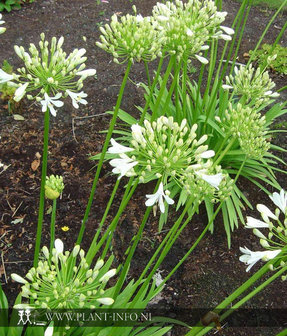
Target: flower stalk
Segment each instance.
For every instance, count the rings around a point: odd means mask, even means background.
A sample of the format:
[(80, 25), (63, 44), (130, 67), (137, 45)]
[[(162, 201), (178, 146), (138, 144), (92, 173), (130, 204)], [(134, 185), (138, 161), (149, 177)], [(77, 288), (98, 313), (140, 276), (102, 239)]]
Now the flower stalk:
[(105, 141), (100, 158), (98, 163), (96, 172), (93, 183), (88, 202), (85, 212), (84, 216), (77, 240), (77, 244), (81, 243), (86, 226), (86, 223), (88, 219), (96, 190), (97, 185), (100, 174), (109, 143), (111, 139), (114, 128), (123, 96), (125, 88), (130, 71), (132, 64), (131, 60), (128, 63), (119, 93), (117, 101), (112, 118)]

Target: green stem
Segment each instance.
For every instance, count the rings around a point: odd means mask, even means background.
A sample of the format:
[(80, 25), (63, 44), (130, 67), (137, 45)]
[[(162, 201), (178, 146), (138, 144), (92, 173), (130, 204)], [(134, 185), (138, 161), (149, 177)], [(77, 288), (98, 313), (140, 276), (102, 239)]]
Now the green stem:
[[(126, 198), (129, 194), (133, 183), (134, 178), (133, 177), (129, 179), (129, 183), (127, 184), (125, 192), (122, 198), (122, 200), (118, 210), (120, 213), (121, 214), (122, 214), (126, 207), (127, 203), (124, 203)], [(111, 243), (112, 239), (112, 234), (110, 234), (106, 242), (104, 250), (103, 250), (101, 258), (104, 259), (107, 253)]]
[(151, 121), (154, 121), (158, 116), (158, 109), (160, 105), (162, 98), (163, 95), (166, 88), (167, 83), (171, 72), (176, 59), (175, 56), (171, 56), (168, 66), (163, 78), (159, 92), (157, 96), (157, 98), (152, 113)]
[[(226, 147), (225, 147), (224, 151), (222, 151), (217, 159), (215, 159), (214, 164), (214, 166), (218, 165), (229, 150), (231, 148), (235, 141), (234, 137), (233, 140), (232, 138)], [(218, 151), (217, 153), (219, 153)]]
[(94, 237), (94, 240), (96, 243), (100, 234), (104, 223), (109, 212), (110, 208), (112, 204), (117, 190), (119, 186), (120, 180), (121, 179), (117, 179), (116, 184), (115, 182), (114, 188), (111, 195), (108, 203), (101, 221), (96, 233)]
[(186, 204), (186, 205), (180, 216), (174, 224), (173, 226), (163, 240), (153, 255), (148, 263), (137, 281), (139, 283), (142, 281), (151, 266), (162, 249), (161, 256), (164, 252), (164, 246), (167, 246), (171, 239), (173, 238), (176, 231), (181, 223), (189, 208), (192, 204), (193, 203), (193, 199)]
[(45, 112), (44, 123), (44, 137), (43, 152), (42, 169), (41, 180), (40, 195), (39, 208), (37, 228), (35, 247), (34, 258), (34, 264), (33, 262), (34, 267), (37, 267), (38, 263), (40, 249), (42, 232), (42, 228), (44, 215), (45, 193), (45, 187), (47, 171), (48, 146), (49, 134), (49, 117), (50, 119), (49, 112), (50, 114), (49, 109)]
[(153, 97), (153, 94), (154, 90), (159, 78), (161, 69), (163, 64), (164, 58), (165, 57), (161, 57), (158, 66), (157, 71), (155, 77), (153, 81), (153, 83), (150, 89), (149, 95), (144, 108), (140, 119), (139, 123), (141, 126), (145, 118), (146, 113), (150, 105), (150, 103)]
[(151, 83), (149, 71), (148, 62), (144, 61), (145, 69), (147, 77), (149, 89), (151, 89)]
[[(136, 180), (129, 194), (125, 197), (124, 196), (121, 204), (115, 217), (102, 237), (98, 243), (94, 236), (94, 238), (91, 244), (86, 256), (86, 260), (89, 265), (91, 264), (94, 257), (104, 243), (112, 233), (115, 229), (118, 223), (120, 217), (125, 208), (133, 194), (138, 184), (138, 180)], [(106, 255), (101, 256), (104, 258), (105, 256)]]
[(51, 217), (50, 232), (50, 253), (52, 256), (52, 250), (54, 246), (55, 238), (55, 229), (56, 213), (57, 203), (57, 199), (54, 199), (53, 202), (52, 213)]
[(124, 78), (121, 86), (116, 104), (111, 122), (108, 131), (103, 148), (99, 161), (96, 172), (92, 187), (90, 194), (89, 199), (84, 216), (77, 240), (78, 245), (81, 243), (86, 226), (86, 223), (88, 219), (91, 208), (95, 193), (99, 177), (105, 157), (106, 152), (115, 126), (118, 114), (123, 96), (125, 88), (130, 71), (132, 65), (132, 61), (129, 61), (126, 69)]
[(183, 109), (182, 107), (183, 118), (187, 118), (186, 114), (187, 104), (187, 92), (186, 88), (187, 78), (187, 59), (184, 59), (183, 62), (183, 73), (182, 88), (182, 92), (183, 98), (182, 96), (183, 102)]
[[(212, 224), (217, 215), (221, 208), (223, 204), (223, 202), (221, 202), (221, 203), (216, 210), (208, 224), (202, 232), (198, 238), (188, 251), (184, 256), (173, 269), (166, 277), (161, 284), (158, 289), (161, 290), (161, 288), (170, 278), (177, 270), (188, 257), (191, 253), (197, 246), (204, 236)], [(184, 224), (177, 234), (175, 238), (176, 240), (178, 236), (187, 223), (184, 223)]]

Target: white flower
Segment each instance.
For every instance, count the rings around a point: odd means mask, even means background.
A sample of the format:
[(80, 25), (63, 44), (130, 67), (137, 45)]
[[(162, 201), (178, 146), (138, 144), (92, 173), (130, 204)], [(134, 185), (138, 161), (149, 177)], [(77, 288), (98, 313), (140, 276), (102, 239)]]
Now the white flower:
[(49, 107), (49, 109), (52, 115), (56, 117), (56, 115), (57, 111), (54, 108), (54, 106), (59, 107), (61, 107), (65, 104), (61, 101), (57, 100), (57, 99), (61, 98), (62, 94), (61, 93), (57, 93), (55, 97), (49, 97), (46, 92), (44, 95), (44, 97), (45, 99), (41, 101), (42, 107), (42, 112), (46, 112)]
[(44, 336), (52, 336), (53, 334), (53, 323), (50, 323), (50, 324), (46, 330), (45, 331)]
[(262, 204), (258, 204), (257, 206), (257, 210), (260, 212), (263, 217), (265, 217), (265, 216), (273, 219), (276, 220), (278, 219), (277, 216), (270, 211), (269, 208)]
[(111, 140), (112, 148), (111, 146), (108, 150), (109, 153), (114, 154), (120, 154), (128, 152), (134, 151), (134, 149), (129, 147), (124, 146), (118, 143), (112, 138)]
[(225, 84), (223, 84), (222, 87), (224, 90), (228, 90), (233, 89), (233, 86)]
[(205, 65), (208, 64), (209, 61), (205, 58), (201, 56), (197, 55), (194, 56), (198, 59), (198, 61)]
[(56, 239), (54, 244), (55, 246), (55, 248), (58, 254), (63, 253), (64, 249), (64, 245), (62, 241), (60, 239)]
[(239, 259), (240, 261), (245, 263), (245, 264), (249, 266), (247, 267), (246, 272), (248, 272), (254, 265), (254, 264), (260, 260), (264, 260), (265, 261), (270, 260), (276, 257), (281, 251), (280, 249), (278, 250), (256, 251), (254, 252), (245, 247), (245, 248), (240, 247), (240, 252), (244, 253)]
[(248, 228), (269, 228), (269, 224), (266, 223), (262, 221), (249, 216), (247, 216), (247, 222), (245, 227)]
[(110, 165), (113, 167), (116, 167), (111, 171), (115, 174), (119, 174), (121, 175), (117, 178), (119, 179), (124, 176), (127, 176), (131, 169), (138, 164), (138, 162), (133, 160), (127, 156), (123, 156), (125, 157), (118, 159), (114, 159), (110, 161)]
[(153, 206), (157, 201), (159, 204), (160, 210), (163, 214), (165, 212), (165, 208), (163, 198), (164, 198), (167, 203), (171, 205), (175, 203), (174, 202), (167, 194), (167, 192), (164, 192), (163, 187), (163, 183), (161, 182), (157, 191), (155, 194), (150, 194), (145, 196), (149, 199), (145, 202), (146, 207), (147, 206)]
[(22, 284), (26, 284), (29, 282), (27, 281), (22, 277), (14, 273), (12, 273), (11, 276), (12, 279), (17, 282)]
[(214, 175), (207, 175), (203, 173), (201, 172), (203, 171), (197, 171), (199, 172), (195, 172), (196, 174), (212, 186), (218, 190), (220, 188), (218, 188), (223, 178), (222, 172)]
[(132, 134), (133, 138), (139, 143), (141, 143), (141, 144), (146, 142), (145, 138), (143, 136), (142, 131), (142, 127), (140, 125), (136, 124), (135, 124), (131, 126)]
[(139, 14), (139, 15), (136, 16), (136, 20), (138, 23), (143, 21), (144, 20), (143, 16)]
[(13, 78), (13, 75), (8, 74), (1, 69), (0, 70), (0, 84), (13, 80), (14, 76)]
[(233, 35), (235, 33), (233, 29), (229, 27), (224, 26), (220, 26), (220, 27), (225, 33), (229, 35)]
[(110, 278), (114, 276), (116, 273), (116, 269), (112, 269), (110, 270), (103, 275), (99, 280), (99, 282), (108, 282)]
[(282, 189), (281, 188), (280, 194), (276, 192), (269, 196), (270, 198), (277, 207), (285, 214), (287, 207), (287, 193)]
[(192, 37), (194, 34), (191, 29), (187, 29), (186, 34), (190, 37)]
[(96, 74), (96, 70), (94, 69), (85, 69), (87, 70), (83, 70), (76, 73), (76, 75), (81, 76), (83, 79), (88, 77), (90, 76), (94, 76)]
[(208, 158), (210, 158), (214, 156), (215, 154), (216, 153), (212, 150), (208, 150), (204, 152), (199, 155), (199, 157), (207, 159)]
[(72, 103), (74, 107), (74, 108), (78, 109), (79, 107), (79, 103), (85, 105), (88, 103), (85, 99), (82, 99), (87, 97), (87, 94), (82, 91), (83, 92), (76, 93), (69, 90), (66, 90), (66, 91), (71, 98), (72, 99)]
[(28, 88), (29, 83), (24, 83), (26, 84), (22, 85), (15, 91), (14, 98), (15, 101), (18, 102), (23, 98), (26, 92), (27, 86)]
[(115, 301), (111, 298), (99, 298), (95, 300), (102, 304), (107, 305), (112, 305), (114, 302)]

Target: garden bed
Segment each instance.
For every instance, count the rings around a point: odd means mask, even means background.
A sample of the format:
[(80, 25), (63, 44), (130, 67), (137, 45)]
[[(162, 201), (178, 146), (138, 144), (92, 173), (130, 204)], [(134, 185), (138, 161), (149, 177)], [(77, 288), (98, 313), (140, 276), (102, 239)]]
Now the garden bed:
[[(111, 0), (107, 3), (97, 4), (95, 0), (72, 1), (39, 1), (25, 6), (20, 10), (3, 15), (7, 31), (1, 38), (1, 60), (6, 59), (16, 67), (21, 65), (13, 50), (13, 44), (27, 46), (32, 42), (38, 41), (41, 32), (45, 32), (47, 38), (65, 36), (65, 48), (69, 53), (74, 47), (87, 49), (87, 67), (97, 68), (97, 80), (88, 79), (85, 90), (88, 95), (89, 104), (75, 111), (68, 102), (58, 113), (57, 118), (51, 117), (48, 170), (48, 174), (58, 174), (64, 177), (65, 187), (57, 215), (56, 237), (60, 237), (68, 250), (72, 249), (80, 227), (95, 171), (93, 162), (88, 160), (88, 155), (100, 152), (106, 135), (100, 132), (108, 128), (110, 117), (102, 114), (114, 107), (124, 72), (124, 68), (112, 62), (112, 58), (94, 44), (99, 38), (99, 27), (107, 22), (113, 13), (130, 13), (132, 4), (136, 4), (139, 14), (148, 15), (156, 1), (143, 1)], [(34, 243), (36, 234), (37, 212), (41, 173), (40, 160), (42, 153), (43, 115), (38, 106), (25, 100), (15, 113), (20, 114), (25, 119), (17, 122), (8, 111), (6, 101), (0, 101), (0, 159), (9, 168), (0, 175), (0, 246), (1, 252), (0, 273), (2, 285), (11, 305), (19, 292), (20, 286), (10, 279), (11, 272), (24, 276), (33, 264)], [(239, 261), (239, 247), (247, 245), (252, 250), (261, 249), (257, 238), (241, 226), (232, 235), (232, 245), (229, 250), (220, 216), (216, 220), (214, 234), (208, 234), (168, 283), (162, 293), (160, 303), (171, 310), (175, 308), (213, 308), (248, 278), (250, 274), (245, 272), (246, 267)], [(114, 236), (114, 254), (119, 262), (123, 261), (123, 255), (130, 240), (137, 231), (145, 210), (145, 194), (152, 193), (152, 185), (140, 185), (121, 219), (121, 223)], [(110, 174), (110, 164), (104, 164), (82, 247), (87, 250), (102, 216), (116, 178)], [(173, 248), (161, 269), (163, 275), (172, 269), (197, 238), (207, 223), (207, 219), (204, 209), (200, 207), (200, 213), (194, 217)], [(135, 277), (149, 260), (155, 248), (162, 239), (164, 233), (158, 234), (158, 217), (150, 217), (131, 267), (130, 277)], [(246, 53), (255, 46), (258, 38), (274, 12), (257, 8), (252, 8), (239, 54), (239, 62), (246, 62)], [(287, 308), (286, 285), (278, 279), (248, 303), (248, 307), (269, 308)], [(143, 91), (134, 84), (143, 79), (144, 68), (143, 64), (136, 64), (132, 70), (121, 108), (137, 117), (136, 105), (143, 105)], [(221, 334), (228, 335), (269, 336), (278, 333), (282, 328), (231, 329), (226, 326)], [(252, 204), (263, 203), (272, 208), (271, 202), (263, 191), (259, 191), (242, 179), (238, 183)], [(286, 13), (278, 16), (264, 40), (265, 43), (273, 43), (286, 20)], [(239, 7), (238, 3), (228, 0), (223, 2), (223, 9), (228, 12), (226, 25), (230, 25)], [(45, 214), (42, 244), (49, 245), (49, 224), (50, 216)], [(286, 85), (286, 77), (273, 73), (272, 78), (279, 88)], [(287, 149), (287, 142), (284, 132), (274, 137), (274, 142)], [(278, 173), (278, 182), (286, 189), (286, 176)], [(174, 328), (169, 335), (184, 335), (185, 331), (180, 328)], [(106, 223), (112, 219), (119, 202), (114, 204)], [(245, 214), (256, 215), (256, 211), (247, 210)], [(281, 95), (281, 100), (286, 100), (286, 90)], [(281, 43), (287, 46), (286, 34)], [(287, 160), (287, 155), (280, 154), (282, 159)], [(47, 201), (45, 213), (50, 209)], [(169, 221), (164, 229), (168, 229)]]

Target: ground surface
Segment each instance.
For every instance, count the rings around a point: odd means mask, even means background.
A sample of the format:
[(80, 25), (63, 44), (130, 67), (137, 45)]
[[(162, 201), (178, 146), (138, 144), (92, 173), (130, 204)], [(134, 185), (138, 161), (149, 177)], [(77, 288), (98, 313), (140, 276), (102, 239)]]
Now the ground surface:
[[(4, 15), (7, 31), (1, 38), (1, 61), (6, 59), (17, 68), (20, 64), (12, 49), (14, 44), (26, 46), (30, 43), (38, 41), (40, 32), (44, 32), (49, 38), (62, 35), (66, 38), (65, 49), (69, 52), (75, 47), (87, 48), (88, 66), (97, 68), (98, 80), (86, 81), (85, 90), (89, 96), (89, 104), (76, 111), (67, 101), (56, 119), (52, 118), (49, 148), (48, 174), (60, 174), (64, 175), (65, 185), (63, 198), (59, 203), (56, 234), (65, 242), (67, 249), (71, 249), (80, 226), (94, 174), (93, 163), (87, 160), (88, 155), (100, 152), (104, 136), (98, 132), (107, 128), (110, 117), (100, 115), (114, 106), (125, 68), (113, 63), (107, 54), (94, 45), (99, 36), (99, 25), (106, 22), (113, 13), (124, 13), (131, 12), (132, 3), (126, 0), (115, 0), (97, 6), (95, 0), (76, 1), (51, 0), (39, 1), (23, 7), (21, 11), (15, 11)], [(0, 274), (1, 282), (11, 304), (19, 291), (19, 286), (11, 281), (10, 274), (14, 272), (24, 275), (32, 264), (37, 218), (37, 212), (41, 167), (37, 163), (42, 152), (43, 116), (38, 106), (30, 105), (26, 100), (17, 112), (24, 117), (25, 121), (16, 121), (7, 111), (7, 103), (0, 102), (0, 131), (1, 137), (0, 158), (9, 168), (0, 175), (0, 247), (1, 251)], [(232, 248), (228, 250), (222, 223), (218, 217), (214, 234), (208, 234), (189, 258), (167, 285), (162, 295), (163, 301), (171, 310), (175, 307), (191, 308), (196, 307), (214, 307), (249, 277), (243, 264), (239, 262), (239, 246), (247, 245), (252, 251), (261, 247), (251, 233), (241, 227), (232, 235)], [(118, 260), (122, 262), (122, 255), (133, 234), (137, 231), (144, 208), (144, 195), (153, 189), (148, 185), (138, 189), (122, 219), (122, 223), (114, 238), (114, 252)], [(110, 167), (105, 164), (84, 239), (84, 248), (89, 246), (116, 179), (110, 175)], [(207, 222), (205, 214), (202, 210), (193, 220), (175, 245), (167, 261), (162, 268), (163, 275), (174, 266), (195, 240)], [(131, 277), (136, 276), (149, 259), (157, 243), (161, 240), (162, 236), (157, 234), (157, 218), (152, 218), (148, 224), (131, 269)], [(243, 40), (239, 61), (244, 61), (243, 54), (252, 48), (272, 15), (270, 11), (254, 8), (251, 13)], [(255, 307), (287, 307), (286, 285), (276, 280), (270, 287), (252, 300), (249, 305)], [(142, 104), (142, 92), (129, 82), (122, 108), (131, 113), (135, 113), (134, 106)], [(222, 335), (270, 336), (280, 329), (261, 328), (255, 329), (236, 329), (224, 328)], [(254, 189), (242, 179), (241, 185), (252, 204), (263, 203), (270, 204), (265, 194)], [(281, 15), (276, 19), (264, 41), (268, 43), (274, 41), (278, 33), (286, 20), (286, 15)], [(240, 5), (230, 0), (223, 1), (224, 9), (229, 12), (227, 27), (232, 21)], [(147, 15), (156, 1), (133, 1), (138, 7), (138, 12)], [(133, 68), (130, 78), (135, 81), (140, 81), (144, 70), (140, 64)], [(49, 244), (48, 228), (50, 216), (46, 214), (44, 226), (43, 243)], [(72, 131), (72, 121), (74, 117), (91, 116), (96, 114), (100, 116), (75, 120), (75, 137)], [(287, 79), (274, 74), (274, 79), (280, 88)], [(273, 140), (287, 149), (285, 135)], [(278, 174), (279, 183), (286, 188), (286, 177)], [(183, 336), (185, 330), (176, 329), (170, 334)], [(69, 231), (65, 232), (60, 228), (68, 225)], [(23, 219), (22, 223), (15, 223), (15, 219)], [(108, 221), (117, 208), (116, 203)], [(286, 35), (281, 44), (286, 45)], [(257, 214), (249, 210), (245, 214)], [(50, 205), (47, 201), (46, 212)]]

